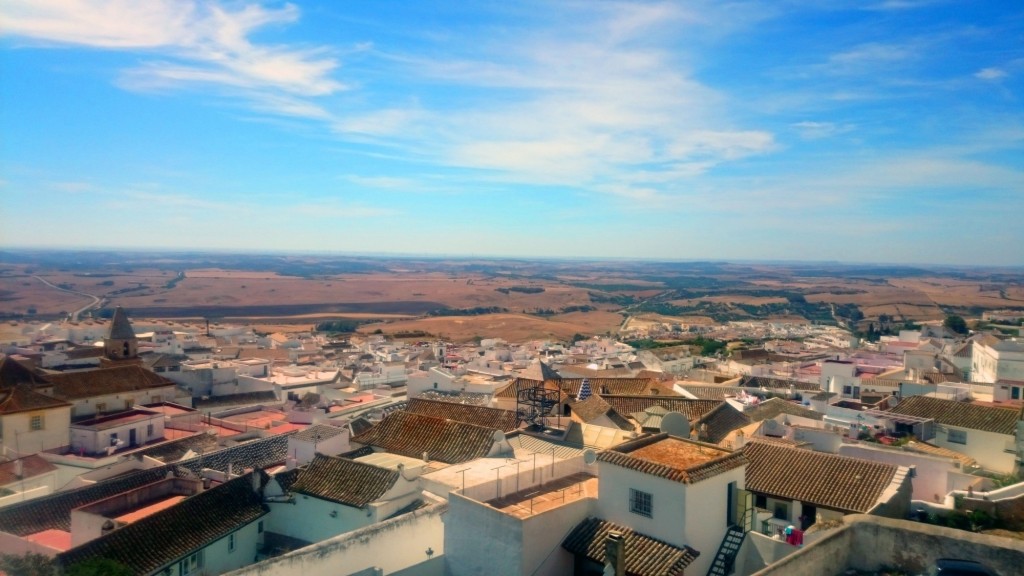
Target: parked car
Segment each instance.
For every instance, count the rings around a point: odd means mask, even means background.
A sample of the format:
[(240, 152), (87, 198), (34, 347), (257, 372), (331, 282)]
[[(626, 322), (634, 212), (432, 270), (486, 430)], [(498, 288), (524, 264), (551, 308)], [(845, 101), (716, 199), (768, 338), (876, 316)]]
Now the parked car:
[(929, 573), (931, 576), (998, 576), (998, 574), (977, 561), (958, 559), (938, 559), (934, 567)]

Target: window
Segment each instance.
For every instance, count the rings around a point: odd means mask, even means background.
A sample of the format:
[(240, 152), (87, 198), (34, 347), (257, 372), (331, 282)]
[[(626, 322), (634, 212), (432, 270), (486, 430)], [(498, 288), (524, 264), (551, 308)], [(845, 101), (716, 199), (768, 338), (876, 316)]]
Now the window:
[(650, 518), (653, 516), (652, 507), (652, 494), (631, 488), (630, 491), (630, 512)]
[(147, 438), (153, 437), (154, 433), (154, 425), (152, 424), (148, 424), (147, 427)]
[(30, 430), (35, 431), (44, 430), (44, 421), (42, 415), (33, 415), (30, 419)]
[(233, 533), (229, 535), (228, 540), (228, 546), (229, 552), (233, 552), (235, 549), (236, 538), (236, 534)]
[(183, 559), (179, 563), (179, 574), (184, 575), (190, 574), (203, 567), (201, 550)]
[(96, 408), (96, 412), (99, 413), (106, 411), (108, 405), (104, 402), (99, 402), (95, 404)]
[(774, 506), (773, 517), (777, 519), (785, 520), (789, 520), (789, 507), (788, 503), (780, 502), (774, 502)]
[(967, 444), (967, 432), (963, 430), (948, 429), (947, 434), (947, 441), (951, 443), (963, 444)]
[(262, 520), (258, 522), (258, 533), (263, 533), (264, 531), (264, 524)]

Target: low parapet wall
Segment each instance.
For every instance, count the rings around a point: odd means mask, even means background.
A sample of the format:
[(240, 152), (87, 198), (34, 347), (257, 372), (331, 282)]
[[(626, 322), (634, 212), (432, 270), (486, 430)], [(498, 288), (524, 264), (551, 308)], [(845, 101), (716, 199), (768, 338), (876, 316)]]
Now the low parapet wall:
[(335, 576), (339, 574), (351, 574), (378, 569), (385, 575), (412, 568), (444, 553), (444, 528), (441, 515), (448, 510), (448, 503), (432, 496), (430, 504), (420, 509), (385, 521), (334, 537), (298, 550), (227, 573), (228, 576)]
[(876, 571), (895, 568), (913, 574), (926, 572), (939, 558), (979, 559), (1000, 574), (1016, 574), (1024, 564), (1024, 541), (979, 534), (943, 527), (902, 520), (896, 520), (864, 515), (852, 515), (845, 518), (846, 525), (804, 549), (754, 574), (754, 576), (825, 576), (842, 574), (851, 569), (861, 571)]

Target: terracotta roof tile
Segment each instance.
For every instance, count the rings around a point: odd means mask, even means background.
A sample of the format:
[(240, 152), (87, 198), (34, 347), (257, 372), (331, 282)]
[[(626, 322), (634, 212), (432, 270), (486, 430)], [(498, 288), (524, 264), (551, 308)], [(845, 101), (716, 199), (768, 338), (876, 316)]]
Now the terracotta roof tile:
[(0, 388), (0, 415), (65, 407), (70, 407), (69, 403), (37, 392), (28, 385), (24, 384), (19, 384), (10, 388)]
[(5, 357), (0, 363), (0, 389), (12, 387), (19, 385), (41, 386), (46, 384), (49, 380), (44, 376), (36, 373), (19, 362), (9, 357)]
[(748, 491), (791, 500), (799, 500), (813, 505), (846, 512), (866, 513), (874, 507), (897, 473), (897, 466), (803, 449), (753, 439), (742, 449), (749, 463), (746, 470), (745, 487)]
[(562, 543), (562, 547), (571, 553), (584, 556), (592, 561), (604, 564), (605, 557), (605, 542), (612, 532), (619, 532), (624, 540), (625, 557), (624, 564), (626, 574), (632, 576), (681, 576), (685, 568), (699, 556), (699, 552), (687, 546), (680, 548), (639, 533), (629, 528), (596, 518), (588, 518), (575, 527)]
[[(32, 455), (15, 460), (0, 463), (0, 486), (2, 486), (14, 483), (24, 478), (30, 478), (56, 470), (58, 468), (38, 455)], [(19, 460), (21, 462), (22, 472), (21, 476), (15, 475)]]
[[(588, 378), (592, 392), (600, 394), (630, 394), (634, 395), (645, 394), (650, 394), (651, 389), (656, 389), (659, 395), (678, 396), (666, 384), (651, 378), (606, 378), (597, 377)], [(515, 399), (519, 389), (537, 386), (538, 381), (524, 378), (518, 378), (510, 384), (496, 393), (497, 397), (502, 398)], [(574, 397), (578, 394), (584, 378), (563, 378), (546, 380), (545, 384), (549, 383), (557, 386), (567, 395)]]
[(292, 439), (308, 442), (321, 441), (329, 439), (345, 433), (344, 428), (327, 424), (316, 424), (308, 427), (294, 435)]
[(817, 420), (821, 420), (825, 417), (821, 412), (817, 412), (780, 398), (772, 398), (761, 403), (757, 406), (744, 412), (752, 421), (757, 422), (769, 419), (773, 419), (780, 414), (785, 414)]
[(395, 411), (388, 415), (378, 424), (369, 430), (351, 439), (353, 443), (368, 445), (401, 455), (417, 458), (422, 458), (425, 451), (430, 459), (452, 464), (463, 462), (486, 456), (494, 445), (496, 434), (501, 433), (495, 429), (403, 411)]
[(398, 471), (351, 460), (317, 454), (312, 462), (299, 473), (297, 481), (291, 486), (291, 491), (354, 507), (361, 507), (378, 499), (394, 486), (400, 476)]
[(624, 414), (632, 414), (642, 412), (654, 406), (659, 406), (667, 410), (682, 413), (691, 423), (699, 419), (709, 412), (720, 406), (724, 401), (712, 400), (697, 400), (676, 396), (626, 395), (619, 395), (601, 394), (602, 398), (612, 406), (618, 412)]
[(746, 459), (742, 452), (726, 450), (710, 444), (670, 436), (665, 432), (624, 443), (614, 448), (600, 452), (598, 456), (599, 461), (686, 484), (695, 483), (746, 464)]
[(910, 416), (934, 419), (938, 424), (1010, 435), (1015, 433), (1018, 420), (1021, 420), (1021, 410), (1017, 408), (1007, 408), (983, 406), (971, 403), (923, 396), (912, 396), (903, 400), (888, 412)]
[(106, 535), (57, 555), (58, 563), (66, 567), (91, 558), (108, 558), (124, 564), (135, 574), (147, 574), (196, 551), (267, 514), (269, 510), (262, 502), (262, 495), (253, 488), (253, 475), (263, 472), (253, 472), (231, 480), (221, 485), (199, 493), (167, 509), (115, 530)]
[(480, 406), (420, 398), (412, 398), (407, 403), (406, 410), (413, 413), (467, 423), (508, 432), (517, 429), (521, 423), (515, 411), (482, 406)]
[(70, 530), (70, 515), (72, 509), (166, 478), (168, 473), (195, 475), (203, 468), (226, 471), (230, 463), (237, 470), (247, 468), (261, 468), (283, 462), (287, 453), (287, 434), (272, 437), (244, 443), (185, 460), (149, 469), (132, 472), (85, 487), (56, 493), (28, 501), (0, 508), (0, 525), (5, 532), (22, 536), (50, 529)]
[(775, 389), (788, 389), (792, 386), (795, 390), (806, 391), (817, 391), (821, 389), (820, 384), (816, 382), (807, 382), (789, 379), (758, 376), (744, 376), (741, 380), (739, 386), (744, 387)]
[(174, 387), (176, 383), (164, 377), (136, 365), (128, 365), (108, 368), (48, 375), (48, 378), (53, 385), (53, 395), (60, 398), (69, 399), (86, 398), (109, 394), (114, 394), (137, 391), (147, 391), (157, 388)]

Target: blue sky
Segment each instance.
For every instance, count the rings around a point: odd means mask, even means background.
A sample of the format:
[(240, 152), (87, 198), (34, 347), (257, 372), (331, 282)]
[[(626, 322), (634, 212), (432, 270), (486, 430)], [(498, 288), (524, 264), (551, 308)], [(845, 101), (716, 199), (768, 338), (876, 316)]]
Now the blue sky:
[(4, 0), (0, 16), (0, 246), (109, 247), (682, 259), (772, 259), (1024, 265), (1024, 9), (1017, 2), (845, 1), (655, 2), (196, 2), (184, 0)]

